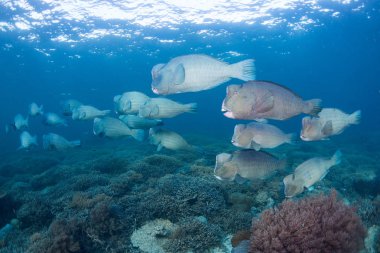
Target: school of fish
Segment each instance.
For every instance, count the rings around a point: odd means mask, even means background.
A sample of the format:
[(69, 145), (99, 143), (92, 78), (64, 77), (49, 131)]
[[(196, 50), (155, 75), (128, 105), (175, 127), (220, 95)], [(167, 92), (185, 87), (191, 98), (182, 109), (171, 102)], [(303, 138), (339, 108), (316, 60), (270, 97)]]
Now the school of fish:
[[(286, 133), (266, 121), (271, 120), (285, 120), (301, 114), (310, 115), (303, 118), (299, 139), (306, 141), (328, 140), (332, 136), (340, 134), (350, 125), (360, 124), (361, 110), (348, 114), (336, 108), (321, 108), (321, 98), (305, 100), (287, 87), (273, 82), (256, 80), (254, 59), (247, 59), (236, 63), (230, 64), (206, 55), (192, 54), (175, 57), (166, 63), (160, 63), (153, 66), (151, 72), (152, 81), (151, 86), (152, 92), (157, 95), (165, 95), (189, 92), (198, 92), (214, 88), (232, 79), (240, 80), (245, 83), (228, 85), (221, 109), (225, 117), (238, 120), (255, 120), (246, 124), (236, 124), (230, 142), (239, 149), (231, 153), (224, 152), (216, 155), (214, 174), (217, 179), (242, 183), (248, 181), (263, 180), (267, 179), (280, 170), (285, 170), (289, 168), (286, 156), (279, 158), (262, 149), (272, 149), (284, 144), (294, 144), (297, 138), (295, 133)], [(61, 103), (62, 115), (76, 121), (93, 121), (93, 132), (96, 136), (112, 138), (131, 137), (140, 142), (145, 140), (146, 130), (149, 143), (156, 146), (158, 151), (165, 149), (177, 151), (178, 150), (203, 153), (201, 148), (188, 143), (180, 134), (168, 129), (163, 129), (164, 119), (176, 117), (184, 113), (195, 113), (197, 109), (197, 102), (183, 103), (164, 97), (151, 97), (139, 91), (127, 91), (120, 95), (115, 95), (113, 99), (115, 116), (109, 109), (101, 109), (74, 99), (69, 99)], [(331, 168), (341, 162), (342, 153), (338, 150), (332, 157), (314, 157), (297, 166), (295, 170), (283, 179), (285, 196), (290, 198), (312, 189), (314, 185), (325, 177)], [(44, 107), (34, 102), (29, 105), (27, 117), (17, 113), (12, 122), (5, 127), (6, 133), (11, 130), (20, 131), (20, 149), (29, 149), (38, 145), (37, 136), (33, 136), (26, 130), (29, 126), (29, 117), (43, 117), (42, 124), (53, 127), (68, 126), (67, 120), (55, 112), (44, 112)], [(42, 148), (49, 150), (64, 150), (80, 146), (80, 140), (69, 141), (63, 136), (50, 132), (42, 136)]]

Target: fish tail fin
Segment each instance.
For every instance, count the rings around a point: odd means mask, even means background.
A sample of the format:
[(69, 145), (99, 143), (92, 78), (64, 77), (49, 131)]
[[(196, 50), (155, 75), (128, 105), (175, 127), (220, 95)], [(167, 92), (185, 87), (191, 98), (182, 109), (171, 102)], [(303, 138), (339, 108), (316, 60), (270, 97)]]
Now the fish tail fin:
[(342, 153), (340, 150), (337, 150), (332, 157), (331, 160), (335, 166), (336, 165), (337, 165), (341, 163)]
[(244, 60), (234, 64), (229, 65), (229, 66), (231, 70), (231, 77), (239, 79), (244, 81), (255, 80), (255, 67), (254, 60), (252, 59), (247, 59), (249, 60)]
[(197, 103), (188, 103), (190, 104), (186, 104), (187, 110), (188, 108), (187, 112), (191, 113), (195, 113), (197, 110)]
[(39, 112), (42, 116), (44, 114), (43, 107), (43, 106), (42, 104), (39, 108)]
[(313, 116), (318, 116), (318, 114), (322, 109), (321, 105), (322, 101), (321, 99), (312, 99), (307, 101), (306, 100), (306, 104), (305, 108), (304, 113), (309, 114)]
[(102, 113), (103, 116), (105, 116), (111, 113), (111, 110), (103, 110)]
[(191, 148), (191, 150), (200, 154), (204, 154), (205, 153), (204, 149), (198, 146), (192, 145)]
[(361, 110), (358, 110), (353, 113), (349, 115), (349, 123), (352, 124), (359, 124), (361, 119)]
[(135, 129), (131, 130), (132, 133), (131, 134), (134, 139), (141, 142), (142, 141), (143, 141), (145, 137), (145, 133), (144, 130), (140, 129)]
[(73, 145), (72, 146), (76, 147), (74, 146), (80, 146), (81, 145), (81, 141), (79, 140), (76, 140), (69, 142)]
[(292, 144), (296, 144), (297, 142), (297, 135), (294, 133), (290, 133), (285, 136), (287, 136), (287, 140), (286, 143)]

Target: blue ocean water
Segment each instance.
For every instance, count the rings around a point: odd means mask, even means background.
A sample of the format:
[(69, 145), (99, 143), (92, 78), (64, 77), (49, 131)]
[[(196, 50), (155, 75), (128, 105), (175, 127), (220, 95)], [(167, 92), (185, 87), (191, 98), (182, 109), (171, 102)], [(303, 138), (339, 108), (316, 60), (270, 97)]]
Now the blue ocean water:
[[(323, 100), (322, 107), (336, 107), (350, 114), (359, 109), (363, 112), (360, 124), (349, 128), (341, 135), (333, 137), (332, 143), (338, 148), (344, 149), (350, 146), (349, 152), (372, 159), (379, 158), (378, 150), (380, 117), (380, 85), (378, 76), (380, 72), (380, 5), (378, 1), (346, 0), (330, 1), (212, 1), (205, 3), (178, 1), (145, 1), (133, 3), (129, 1), (40, 1), (2, 0), (0, 6), (0, 124), (4, 126), (10, 123), (18, 112), (26, 116), (30, 102), (44, 105), (44, 112), (62, 113), (60, 102), (72, 98), (99, 108), (113, 110), (113, 96), (128, 91), (139, 91), (156, 98), (151, 89), (151, 70), (154, 65), (167, 62), (177, 56), (191, 54), (206, 54), (232, 64), (250, 58), (255, 60), (256, 78), (282, 84), (306, 99), (319, 98)], [(228, 84), (242, 84), (241, 80), (234, 79), (213, 89), (199, 92), (169, 95), (168, 98), (185, 103), (198, 102), (198, 111), (193, 114), (184, 114), (164, 121), (167, 128), (187, 136), (206, 136), (224, 141), (227, 146), (233, 133), (234, 125), (245, 121), (228, 119), (221, 113), (221, 106)], [(41, 144), (41, 136), (49, 132), (55, 132), (69, 139), (82, 139), (82, 149), (95, 145), (107, 145), (108, 140), (93, 135), (92, 121), (77, 122), (68, 118), (68, 127), (54, 127), (42, 125), (42, 117), (30, 118), (29, 132), (37, 135)], [(13, 131), (7, 134), (0, 130), (0, 156), (5, 157), (29, 154), (16, 149), (20, 146), (19, 132)], [(270, 121), (286, 132), (300, 133), (302, 115), (283, 121)], [(40, 144), (33, 152), (44, 152)], [(309, 144), (323, 147), (324, 141)], [(377, 164), (373, 171), (380, 172)]]

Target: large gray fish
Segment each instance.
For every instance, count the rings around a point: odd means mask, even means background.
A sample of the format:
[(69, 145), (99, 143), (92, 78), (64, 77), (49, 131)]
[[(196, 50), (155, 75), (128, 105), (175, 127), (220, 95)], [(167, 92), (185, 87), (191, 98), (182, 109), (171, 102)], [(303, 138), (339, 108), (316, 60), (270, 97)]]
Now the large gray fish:
[(112, 138), (117, 138), (127, 136), (131, 136), (135, 139), (139, 141), (143, 141), (144, 137), (144, 130), (140, 129), (131, 129), (122, 121), (118, 119), (110, 117), (106, 117), (102, 118), (95, 118), (94, 121), (93, 127), (93, 131), (95, 135), (103, 137), (104, 136)]
[(143, 93), (135, 91), (130, 91), (132, 92), (126, 92), (121, 95), (119, 95), (115, 96), (113, 100), (114, 100), (115, 108), (116, 113), (121, 114), (137, 114), (141, 105), (143, 105), (149, 98), (148, 96)]
[(118, 117), (121, 120), (125, 123), (126, 123), (128, 127), (135, 129), (148, 129), (157, 126), (163, 125), (163, 124), (162, 120), (156, 119), (149, 119), (141, 117), (134, 115), (122, 115)]
[(301, 193), (306, 189), (311, 190), (313, 185), (317, 182), (322, 180), (327, 174), (332, 166), (338, 165), (341, 161), (342, 153), (338, 150), (331, 158), (322, 157), (318, 157), (312, 158), (306, 161), (301, 164), (295, 169), (294, 173), (287, 176), (282, 180), (285, 186), (285, 196), (290, 198), (295, 196)]
[(75, 120), (92, 120), (98, 117), (102, 117), (107, 115), (112, 111), (108, 110), (100, 110), (92, 106), (88, 105), (80, 105), (73, 110), (72, 115), (72, 119)]
[(43, 105), (39, 106), (34, 102), (29, 105), (29, 115), (33, 116), (42, 115), (43, 113)]
[(158, 64), (153, 67), (151, 72), (152, 76), (152, 91), (156, 94), (160, 94), (164, 95), (168, 94), (200, 91), (210, 89), (233, 78), (240, 79), (244, 81), (253, 80), (255, 79), (254, 61), (250, 59), (239, 62), (235, 64), (229, 64), (206, 55), (194, 54), (190, 55), (186, 55), (173, 58), (166, 64)]
[(214, 172), (215, 177), (221, 180), (226, 180), (231, 181), (236, 180), (238, 181), (242, 179), (254, 180), (259, 179), (265, 179), (269, 177), (277, 171), (285, 168), (287, 164), (286, 159), (280, 160), (274, 156), (266, 152), (249, 149), (250, 150), (242, 150), (236, 151), (231, 154), (227, 153), (221, 153), (216, 156), (216, 163), (215, 167)]
[(152, 98), (148, 100), (147, 99), (146, 103), (139, 108), (139, 116), (145, 118), (155, 119), (166, 118), (171, 118), (183, 113), (187, 112), (191, 113), (196, 111), (197, 107), (197, 103), (182, 104), (169, 99), (163, 98)]
[(303, 117), (302, 122), (301, 139), (305, 141), (324, 140), (328, 139), (329, 136), (337, 135), (341, 133), (349, 126), (353, 124), (359, 124), (361, 114), (360, 110), (356, 111), (351, 114), (347, 114), (338, 109), (334, 108), (325, 108), (319, 113), (317, 118)]
[(75, 147), (78, 146), (80, 146), (80, 140), (70, 141), (69, 141), (65, 138), (57, 134), (51, 133), (42, 136), (43, 142), (43, 148), (46, 149), (58, 150), (62, 150)]
[(23, 131), (20, 135), (20, 141), (21, 145), (20, 145), (19, 149), (29, 149), (32, 145), (36, 146), (38, 145), (37, 140), (37, 136), (32, 136), (29, 132), (25, 131)]
[(14, 118), (14, 122), (15, 123), (11, 124), (13, 128), (14, 127), (17, 131), (18, 130), (25, 128), (28, 128), (28, 123), (29, 119), (27, 115), (27, 117), (23, 117), (21, 114), (17, 114)]
[(63, 109), (62, 114), (65, 116), (72, 116), (72, 114), (73, 110), (81, 105), (82, 105), (82, 103), (74, 99), (69, 99), (62, 102), (61, 101), (62, 111)]
[(302, 113), (316, 115), (321, 109), (320, 107), (321, 99), (314, 99), (305, 101), (289, 89), (283, 86), (271, 82), (261, 81), (250, 81), (240, 85), (231, 85), (227, 87), (227, 92), (226, 97), (223, 102), (222, 109), (226, 117), (236, 119), (249, 119), (253, 120), (268, 119), (284, 120)]
[(187, 141), (181, 136), (177, 133), (172, 131), (166, 130), (159, 128), (151, 128), (149, 131), (149, 139), (150, 143), (157, 146), (157, 151), (159, 151), (163, 148), (166, 148), (170, 150), (179, 150), (198, 151), (198, 148), (187, 143)]
[(47, 125), (54, 126), (67, 126), (66, 120), (64, 119), (63, 119), (55, 113), (53, 113), (49, 112), (44, 115), (44, 118), (43, 123)]
[(284, 143), (288, 143), (292, 144), (295, 136), (294, 134), (286, 134), (275, 126), (264, 123), (253, 122), (246, 124), (237, 124), (234, 129), (234, 133), (231, 141), (233, 145), (243, 148), (259, 150), (262, 148), (274, 148)]

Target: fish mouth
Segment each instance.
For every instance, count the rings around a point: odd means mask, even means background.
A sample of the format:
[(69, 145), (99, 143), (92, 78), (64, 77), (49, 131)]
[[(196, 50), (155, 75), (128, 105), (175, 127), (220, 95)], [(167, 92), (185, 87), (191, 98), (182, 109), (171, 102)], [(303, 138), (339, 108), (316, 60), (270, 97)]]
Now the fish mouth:
[(311, 141), (311, 139), (306, 137), (302, 135), (300, 135), (300, 138), (304, 141)]
[(153, 93), (157, 94), (158, 96), (160, 94), (157, 88), (156, 88), (152, 86), (152, 89)]
[(228, 111), (226, 111), (226, 113), (225, 111), (223, 115), (228, 118), (235, 119), (235, 117), (233, 113), (234, 112)]
[(224, 113), (229, 111), (225, 104), (225, 102), (223, 99), (222, 108), (221, 106), (221, 111)]

